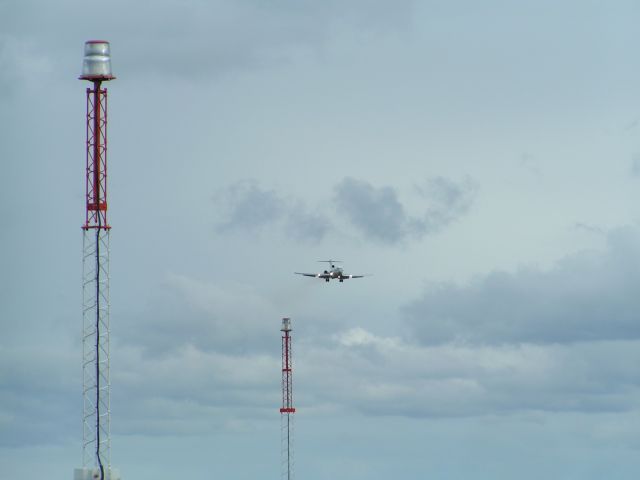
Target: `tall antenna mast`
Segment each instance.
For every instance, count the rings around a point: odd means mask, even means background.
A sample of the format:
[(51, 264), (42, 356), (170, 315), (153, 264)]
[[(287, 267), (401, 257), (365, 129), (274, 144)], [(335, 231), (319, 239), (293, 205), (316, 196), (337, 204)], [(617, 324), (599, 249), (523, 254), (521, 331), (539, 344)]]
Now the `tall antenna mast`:
[(293, 426), (294, 414), (296, 410), (293, 406), (292, 393), (292, 372), (291, 327), (291, 318), (282, 318), (282, 407), (280, 408), (281, 418), (281, 477), (285, 480), (293, 480)]
[(110, 408), (109, 307), (109, 233), (111, 228), (107, 220), (107, 89), (102, 87), (102, 83), (115, 79), (111, 72), (110, 47), (108, 41), (92, 40), (85, 43), (82, 75), (79, 79), (90, 81), (93, 85), (86, 90), (86, 212), (83, 228), (83, 459), (82, 468), (74, 470), (74, 480), (118, 480), (120, 475), (111, 469), (110, 450)]

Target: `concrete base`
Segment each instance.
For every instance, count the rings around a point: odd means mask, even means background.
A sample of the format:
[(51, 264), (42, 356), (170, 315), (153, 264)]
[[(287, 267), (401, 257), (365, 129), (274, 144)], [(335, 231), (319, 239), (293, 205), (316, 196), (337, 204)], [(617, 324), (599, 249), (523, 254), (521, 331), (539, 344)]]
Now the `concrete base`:
[[(100, 468), (93, 467), (91, 468), (76, 468), (74, 471), (74, 480), (101, 480), (101, 474)], [(102, 480), (121, 480), (120, 475), (118, 470), (114, 469), (110, 469), (104, 468), (104, 477)]]

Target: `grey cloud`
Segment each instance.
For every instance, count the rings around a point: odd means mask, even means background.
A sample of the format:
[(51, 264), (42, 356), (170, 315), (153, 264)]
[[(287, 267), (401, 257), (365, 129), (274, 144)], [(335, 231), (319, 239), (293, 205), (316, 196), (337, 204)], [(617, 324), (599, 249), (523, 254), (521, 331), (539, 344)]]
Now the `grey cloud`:
[(295, 238), (302, 240), (317, 241), (322, 239), (332, 230), (333, 226), (331, 222), (327, 217), (320, 213), (313, 213), (308, 211), (303, 204), (299, 203), (290, 208), (287, 220), (286, 228), (287, 232)]
[(595, 225), (591, 225), (583, 222), (576, 222), (574, 226), (575, 229), (590, 233), (596, 235), (600, 235), (598, 236), (604, 235), (606, 236), (608, 232), (603, 228)]
[[(112, 398), (112, 405), (119, 405), (120, 429), (114, 433), (160, 435), (189, 435), (226, 430), (228, 422), (245, 421), (264, 417), (278, 402), (280, 348), (277, 321), (280, 314), (267, 298), (250, 286), (226, 280), (218, 283), (201, 281), (184, 275), (167, 275), (151, 297), (145, 309), (120, 323), (118, 336), (112, 348), (112, 357), (119, 362), (113, 369), (113, 383), (120, 385)], [(271, 323), (264, 319), (277, 319)]]
[[(285, 0), (266, 4), (249, 0), (238, 1), (218, 0), (207, 2), (180, 2), (161, 0), (153, 2), (153, 15), (149, 15), (149, 5), (116, 0), (110, 3), (110, 8), (102, 11), (97, 25), (85, 15), (82, 2), (75, 0), (62, 0), (54, 4), (33, 0), (24, 0), (20, 5), (3, 7), (0, 19), (0, 30), (12, 36), (23, 44), (38, 35), (57, 38), (69, 45), (85, 38), (87, 29), (111, 41), (114, 58), (114, 69), (140, 75), (158, 74), (190, 79), (209, 80), (213, 77), (241, 70), (261, 68), (265, 66), (289, 61), (297, 52), (320, 50), (330, 37), (333, 29), (345, 24), (366, 31), (402, 30), (409, 22), (413, 1), (392, 2), (384, 0), (373, 2), (361, 0), (346, 3), (336, 1), (322, 2)], [(48, 51), (52, 58), (63, 58), (67, 53)], [(47, 48), (59, 48), (49, 41)], [(111, 26), (106, 36), (104, 24)]]
[(135, 321), (123, 322), (121, 329), (121, 342), (125, 345), (138, 347), (150, 355), (164, 356), (188, 346), (192, 346), (204, 352), (218, 351), (233, 354), (242, 354), (248, 351), (264, 352), (266, 347), (263, 340), (272, 330), (262, 319), (266, 317), (278, 318), (279, 314), (274, 306), (262, 295), (250, 286), (227, 281), (218, 283), (204, 282), (182, 275), (167, 275), (150, 298), (148, 307), (136, 315)]
[(346, 178), (336, 186), (334, 200), (337, 208), (350, 222), (355, 227), (367, 237), (386, 244), (394, 244), (409, 238), (420, 238), (428, 234), (435, 233), (467, 212), (472, 204), (476, 187), (470, 179), (465, 179), (461, 184), (443, 177), (436, 177), (426, 181), (425, 185), (416, 187), (422, 198), (429, 202), (425, 212), (420, 216), (409, 216), (395, 189), (389, 186), (375, 187), (364, 181), (351, 178)]
[[(362, 0), (347, 3), (334, 1), (320, 3), (311, 1), (301, 2), (290, 0), (269, 3), (267, 8), (262, 2), (221, 0), (210, 3), (197, 3), (188, 7), (172, 2), (158, 5), (164, 14), (152, 16), (172, 18), (171, 22), (150, 20), (146, 8), (134, 12), (137, 21), (131, 20), (128, 34), (134, 36), (140, 54), (134, 56), (123, 51), (129, 67), (164, 73), (201, 78), (242, 69), (262, 68), (266, 65), (287, 62), (298, 52), (320, 50), (331, 34), (333, 28), (342, 21), (364, 30), (384, 30), (401, 28), (409, 22), (412, 3), (383, 1), (369, 2)], [(147, 28), (144, 35), (139, 34), (138, 22), (145, 22)], [(158, 48), (158, 38), (166, 38), (162, 48)], [(148, 36), (148, 30), (156, 32), (155, 36)]]
[(280, 219), (285, 213), (286, 206), (275, 190), (264, 190), (254, 183), (250, 182), (240, 182), (229, 187), (215, 196), (216, 201), (222, 205), (228, 212), (227, 219), (218, 225), (217, 229), (222, 232), (233, 230), (257, 230), (264, 226)]
[(6, 347), (0, 349), (0, 395), (0, 446), (16, 447), (34, 444), (42, 445), (64, 441), (71, 437), (77, 426), (77, 399), (81, 393), (81, 379), (77, 371), (77, 360), (70, 349), (56, 350), (50, 347), (24, 349)]
[(271, 226), (282, 223), (287, 234), (297, 239), (315, 242), (322, 240), (332, 228), (331, 222), (321, 213), (310, 212), (302, 201), (284, 197), (275, 190), (268, 190), (264, 189), (254, 182), (244, 181), (235, 184), (217, 193), (214, 198), (226, 212), (226, 219), (217, 225), (217, 230), (222, 233), (233, 231), (245, 231), (256, 232), (267, 226)]
[[(476, 190), (475, 184), (468, 178), (459, 183), (443, 177), (434, 177), (415, 187), (426, 208), (421, 216), (409, 216), (400, 200), (396, 189), (390, 186), (376, 187), (363, 180), (346, 177), (334, 187), (333, 205), (348, 221), (350, 225), (367, 238), (388, 245), (393, 245), (406, 240), (418, 238), (437, 232), (467, 213), (473, 201)], [(256, 232), (268, 226), (281, 226), (287, 234), (297, 239), (318, 242), (338, 228), (321, 210), (312, 211), (300, 200), (283, 195), (277, 190), (264, 189), (258, 183), (251, 181), (241, 181), (222, 190), (215, 195), (216, 201), (226, 213), (226, 218), (217, 224), (217, 231), (223, 233), (234, 231)]]
[(629, 227), (609, 232), (607, 249), (604, 253), (585, 252), (568, 257), (559, 262), (552, 270), (522, 269), (514, 273), (495, 272), (472, 281), (469, 285), (459, 286), (449, 284), (432, 287), (422, 297), (404, 308), (407, 323), (419, 341), (428, 344), (457, 341), (492, 344), (519, 342), (549, 343), (640, 338), (640, 324), (637, 313), (640, 309), (640, 299), (636, 288), (640, 280), (640, 235), (637, 229)]
[[(113, 315), (111, 343), (111, 379), (113, 384), (111, 408), (118, 420), (112, 424), (112, 434), (164, 434), (181, 435), (228, 430), (233, 422), (251, 422), (255, 419), (270, 418), (279, 401), (280, 367), (280, 334), (278, 326), (281, 313), (259, 292), (249, 286), (224, 280), (220, 284), (200, 281), (181, 275), (169, 275), (160, 286), (149, 288), (148, 307), (129, 316)], [(31, 347), (0, 345), (0, 447), (20, 447), (28, 445), (60, 445), (77, 437), (82, 405), (81, 339), (69, 339), (70, 325), (64, 325), (62, 336), (48, 334), (44, 340), (30, 334)], [(44, 328), (40, 317), (37, 329)]]
[[(440, 345), (422, 346), (395, 338), (378, 337), (360, 328), (338, 334), (338, 344), (325, 348), (304, 349), (298, 368), (300, 389), (308, 393), (314, 404), (335, 404), (370, 415), (393, 415), (411, 417), (460, 417), (533, 411), (562, 412), (609, 412), (632, 411), (640, 395), (637, 370), (632, 367), (639, 361), (638, 341), (585, 342), (568, 345), (538, 345), (528, 344), (483, 346), (451, 343)], [(317, 379), (312, 386), (308, 378)]]
[(535, 177), (539, 179), (541, 178), (543, 174), (541, 169), (539, 163), (534, 156), (528, 153), (523, 153), (520, 158), (519, 166), (525, 170)]
[(418, 232), (421, 234), (433, 233), (438, 231), (468, 212), (473, 202), (477, 188), (474, 182), (468, 177), (457, 183), (445, 177), (436, 177), (428, 180), (424, 186), (418, 188), (421, 193), (429, 202), (429, 206), (422, 219), (418, 220)]
[[(378, 2), (382, 8), (372, 9), (363, 1), (345, 6), (340, 2), (327, 2), (320, 5), (315, 2), (303, 2), (285, 1), (269, 3), (268, 9), (259, 2), (246, 1), (242, 2), (218, 1), (211, 5), (202, 3), (185, 8), (182, 4), (167, 3), (159, 5), (164, 15), (180, 19), (179, 22), (152, 22), (149, 26), (149, 15), (143, 10), (135, 12), (135, 16), (147, 24), (147, 29), (156, 32), (157, 36), (139, 35), (135, 23), (131, 22), (129, 34), (135, 37), (135, 43), (140, 51), (135, 57), (123, 52), (128, 67), (164, 73), (169, 72), (178, 76), (203, 77), (242, 69), (259, 68), (269, 64), (287, 62), (297, 51), (315, 51), (325, 43), (337, 18), (341, 18), (363, 29), (378, 28), (393, 28), (405, 21), (402, 15), (389, 15), (390, 12), (410, 12), (410, 4), (395, 6), (388, 2)], [(171, 39), (162, 44), (164, 48), (157, 48), (157, 37)], [(169, 56), (173, 61), (167, 62)]]
[(334, 200), (339, 212), (346, 216), (349, 221), (366, 236), (385, 243), (396, 243), (410, 233), (411, 227), (403, 206), (399, 201), (395, 190), (391, 187), (383, 187), (377, 188), (364, 181), (346, 178), (335, 187), (335, 196)]
[[(279, 399), (279, 355), (265, 355), (252, 352), (241, 355), (202, 350), (192, 345), (186, 345), (161, 357), (149, 357), (136, 347), (117, 350), (123, 366), (113, 379), (120, 387), (112, 402), (121, 404), (120, 415), (121, 433), (134, 434), (192, 434), (225, 430), (225, 423), (235, 420), (253, 421), (258, 418), (270, 416)], [(270, 335), (274, 344), (277, 344), (277, 335)], [(137, 399), (133, 403), (128, 399)]]

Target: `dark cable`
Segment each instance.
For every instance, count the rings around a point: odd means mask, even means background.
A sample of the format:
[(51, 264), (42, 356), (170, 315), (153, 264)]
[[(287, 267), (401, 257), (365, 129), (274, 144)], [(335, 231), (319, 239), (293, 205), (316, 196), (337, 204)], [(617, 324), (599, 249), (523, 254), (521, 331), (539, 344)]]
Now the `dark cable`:
[(96, 431), (96, 455), (101, 474), (100, 480), (104, 480), (104, 468), (101, 460), (100, 451), (100, 350), (99, 352), (100, 339), (100, 254), (99, 240), (101, 228), (101, 222), (99, 210), (98, 211), (98, 227), (96, 230), (96, 346)]

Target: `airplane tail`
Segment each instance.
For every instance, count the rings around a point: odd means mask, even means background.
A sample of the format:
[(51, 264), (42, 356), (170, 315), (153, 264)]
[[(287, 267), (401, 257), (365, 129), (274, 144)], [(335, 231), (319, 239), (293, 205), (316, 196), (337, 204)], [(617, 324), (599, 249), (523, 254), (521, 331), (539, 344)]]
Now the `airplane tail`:
[(336, 263), (342, 263), (342, 261), (338, 260), (333, 260), (329, 259), (331, 260), (318, 260), (318, 262), (323, 263), (335, 264)]

